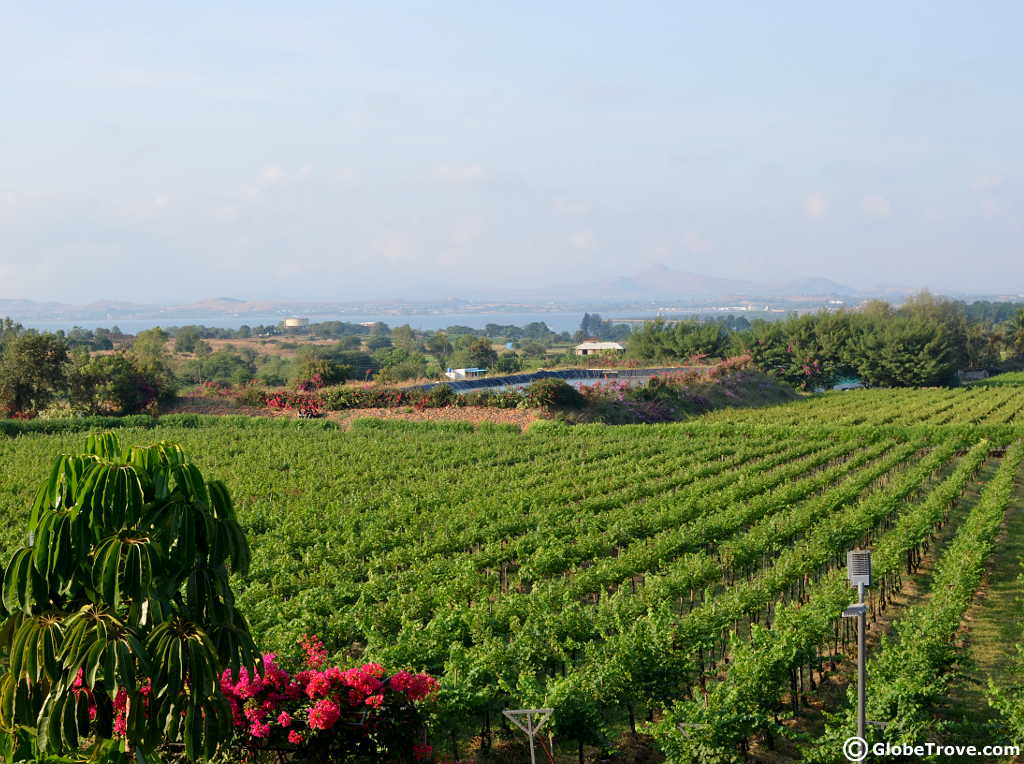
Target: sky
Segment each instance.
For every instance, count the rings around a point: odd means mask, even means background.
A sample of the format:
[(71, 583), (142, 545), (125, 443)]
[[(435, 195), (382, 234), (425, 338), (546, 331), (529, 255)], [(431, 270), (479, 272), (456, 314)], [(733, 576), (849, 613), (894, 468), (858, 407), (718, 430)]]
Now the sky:
[(1024, 292), (1024, 106), (1020, 86), (1024, 4), (1013, 2), (618, 2), (445, 0), (441, 2), (65, 2), (0, 0), (0, 297), (85, 303), (101, 299), (170, 303), (219, 296), (249, 299), (482, 298), (537, 284), (582, 284), (623, 277), (657, 265), (719, 277), (775, 282), (820, 275), (862, 289), (891, 284), (945, 291)]

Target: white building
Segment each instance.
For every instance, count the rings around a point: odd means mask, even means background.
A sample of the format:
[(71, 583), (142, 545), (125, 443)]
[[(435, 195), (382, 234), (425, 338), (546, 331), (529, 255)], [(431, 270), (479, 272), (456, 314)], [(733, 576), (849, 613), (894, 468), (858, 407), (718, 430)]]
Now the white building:
[(614, 352), (623, 352), (625, 348), (620, 343), (614, 342), (592, 341), (587, 341), (580, 344), (575, 347), (575, 353), (577, 356), (598, 355), (606, 354)]
[(460, 368), (454, 369), (450, 368), (445, 371), (445, 376), (450, 379), (455, 380), (483, 376), (488, 370), (480, 368)]

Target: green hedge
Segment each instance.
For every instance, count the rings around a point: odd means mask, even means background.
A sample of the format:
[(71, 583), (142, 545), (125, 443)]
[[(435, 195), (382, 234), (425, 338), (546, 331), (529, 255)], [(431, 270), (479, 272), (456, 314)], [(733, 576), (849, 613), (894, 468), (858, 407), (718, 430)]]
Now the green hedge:
[(171, 414), (158, 417), (147, 415), (131, 415), (120, 417), (86, 417), (74, 419), (33, 420), (0, 419), (0, 435), (11, 437), (29, 434), (50, 434), (71, 433), (130, 428), (150, 429), (157, 426), (193, 429), (230, 426), (239, 429), (275, 429), (290, 428), (324, 430), (340, 429), (336, 423), (323, 419), (304, 420), (245, 416), (241, 415), (221, 416), (190, 414)]

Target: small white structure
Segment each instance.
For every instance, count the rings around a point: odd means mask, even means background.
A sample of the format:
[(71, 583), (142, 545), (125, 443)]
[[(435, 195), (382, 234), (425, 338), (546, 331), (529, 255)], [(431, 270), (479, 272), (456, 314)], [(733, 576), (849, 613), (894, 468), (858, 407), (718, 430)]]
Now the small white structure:
[(578, 356), (597, 355), (624, 351), (624, 346), (616, 342), (594, 341), (587, 341), (580, 344), (575, 347), (575, 354)]
[(290, 317), (284, 319), (283, 324), (285, 328), (301, 328), (309, 325), (309, 319), (300, 317)]
[(453, 380), (470, 378), (483, 376), (488, 370), (480, 368), (458, 368), (456, 369), (448, 368), (445, 373), (446, 377)]

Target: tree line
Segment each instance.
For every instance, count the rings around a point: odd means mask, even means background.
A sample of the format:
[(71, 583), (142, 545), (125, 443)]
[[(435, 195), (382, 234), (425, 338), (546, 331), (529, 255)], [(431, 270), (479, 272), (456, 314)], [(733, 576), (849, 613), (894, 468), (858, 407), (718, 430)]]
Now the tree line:
[(959, 370), (1009, 370), (1024, 367), (1024, 306), (1017, 304), (985, 303), (968, 304), (924, 292), (909, 299), (897, 308), (883, 301), (871, 301), (855, 311), (822, 312), (771, 322), (755, 319), (747, 329), (730, 331), (724, 323), (691, 321), (672, 323), (655, 321), (632, 333), (629, 344), (629, 355), (645, 361), (660, 362), (748, 355), (758, 369), (806, 390), (827, 387), (844, 378), (857, 378), (867, 385), (889, 387), (949, 385), (957, 383)]
[(0, 324), (0, 416), (21, 416), (45, 411), (52, 406), (87, 414), (130, 414), (148, 410), (174, 395), (175, 381), (164, 351), (165, 334), (159, 328), (141, 332), (127, 349), (94, 354), (90, 343), (76, 341), (62, 332), (44, 333), (25, 328), (9, 319), (4, 319)]

